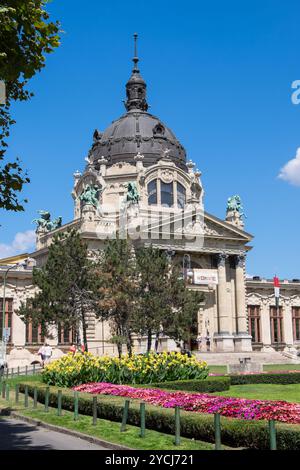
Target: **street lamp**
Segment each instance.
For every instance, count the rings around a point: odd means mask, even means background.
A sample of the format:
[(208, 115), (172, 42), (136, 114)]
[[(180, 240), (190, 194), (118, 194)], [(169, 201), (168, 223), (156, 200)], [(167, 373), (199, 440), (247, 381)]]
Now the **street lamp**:
[(183, 259), (183, 265), (182, 263), (183, 269), (183, 275), (185, 280), (188, 278), (192, 279), (193, 277), (193, 271), (191, 268), (191, 258), (189, 254), (184, 254)]
[(5, 318), (6, 290), (6, 284), (9, 271), (17, 267), (21, 267), (22, 266), (26, 268), (28, 266), (29, 262), (29, 258), (22, 263), (18, 263), (11, 266), (7, 268), (4, 274), (3, 289), (3, 291), (2, 318), (2, 358), (5, 364), (6, 358), (6, 339), (4, 334), (5, 328)]

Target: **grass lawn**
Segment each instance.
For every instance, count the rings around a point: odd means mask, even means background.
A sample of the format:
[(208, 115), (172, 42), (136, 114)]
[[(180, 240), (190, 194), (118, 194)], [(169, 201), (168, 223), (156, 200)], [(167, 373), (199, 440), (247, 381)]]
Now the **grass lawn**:
[[(62, 412), (62, 416), (57, 416), (57, 410), (54, 408), (49, 408), (48, 414), (44, 410), (44, 405), (38, 403), (37, 409), (33, 409), (33, 400), (29, 396), (29, 408), (24, 408), (24, 395), (20, 393), (19, 400), (19, 404), (15, 405), (15, 395), (12, 387), (13, 383), (19, 382), (21, 380), (11, 379), (10, 401), (0, 398), (0, 408), (8, 408), (16, 411), (25, 416), (31, 417), (47, 423), (78, 431), (85, 434), (94, 436), (109, 442), (123, 445), (133, 449), (158, 450), (214, 450), (213, 444), (197, 440), (185, 438), (181, 438), (181, 443), (178, 447), (174, 445), (174, 436), (147, 429), (145, 438), (141, 438), (139, 435), (140, 428), (136, 426), (128, 425), (125, 432), (120, 433), (120, 423), (98, 418), (96, 426), (92, 425), (92, 417), (80, 415), (78, 421), (74, 421), (74, 413), (64, 410)], [(223, 446), (224, 450), (229, 449), (229, 447)], [(34, 381), (39, 381), (35, 377)]]
[[(300, 372), (300, 364), (267, 364), (262, 367), (265, 372), (270, 371), (274, 371), (279, 370), (277, 371), (283, 370), (281, 371), (288, 370), (299, 370)], [(211, 365), (210, 367), (209, 365), (209, 370), (211, 373), (226, 374), (227, 374), (227, 366), (225, 365)]]
[(243, 385), (239, 385), (231, 386), (230, 390), (222, 392), (216, 392), (211, 395), (219, 395), (231, 397), (245, 398), (263, 400), (283, 400), (291, 402), (300, 402), (300, 384), (289, 384), (285, 385), (277, 384), (247, 384)]
[(227, 372), (227, 366), (225, 365), (212, 365), (210, 366), (209, 367), (209, 372), (214, 373), (222, 374), (226, 374)]
[(300, 370), (300, 364), (265, 364), (263, 368), (264, 371), (283, 370)]

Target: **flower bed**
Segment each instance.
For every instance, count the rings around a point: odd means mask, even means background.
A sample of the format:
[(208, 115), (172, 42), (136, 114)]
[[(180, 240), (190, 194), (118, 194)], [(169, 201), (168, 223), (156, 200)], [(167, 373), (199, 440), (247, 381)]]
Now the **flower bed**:
[(284, 401), (274, 401), (252, 400), (236, 398), (216, 396), (212, 396), (207, 394), (196, 394), (180, 392), (168, 392), (163, 390), (153, 389), (144, 389), (121, 385), (116, 385), (109, 383), (91, 383), (74, 387), (74, 390), (96, 394), (119, 396), (135, 399), (139, 399), (149, 403), (167, 408), (171, 408), (178, 406), (184, 410), (202, 413), (219, 413), (223, 416), (248, 420), (267, 420), (272, 419), (287, 423), (296, 424), (300, 424), (300, 404), (289, 403)]
[(107, 382), (119, 384), (147, 384), (158, 382), (185, 380), (204, 379), (208, 376), (208, 368), (206, 363), (198, 361), (194, 356), (190, 357), (180, 353), (172, 352), (159, 354), (151, 353), (147, 355), (135, 355), (131, 357), (125, 355), (120, 358), (104, 356), (95, 356), (89, 353), (67, 354), (47, 365), (42, 373), (43, 381), (51, 385), (55, 385), (63, 387), (70, 387), (84, 383), (91, 382)]

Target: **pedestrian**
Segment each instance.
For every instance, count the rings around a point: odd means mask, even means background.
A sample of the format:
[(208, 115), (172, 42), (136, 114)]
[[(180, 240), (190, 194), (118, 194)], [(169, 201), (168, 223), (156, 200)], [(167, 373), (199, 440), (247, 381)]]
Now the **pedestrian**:
[(40, 355), (40, 360), (42, 367), (44, 367), (45, 357), (45, 344), (42, 346), (41, 346), (38, 352), (39, 357)]
[(206, 341), (207, 351), (210, 352), (210, 336), (209, 335), (206, 337)]
[(76, 348), (75, 344), (72, 344), (69, 351), (73, 354), (73, 357), (76, 352)]
[(45, 356), (44, 363), (46, 364), (48, 363), (52, 355), (52, 347), (48, 344), (46, 342), (44, 350), (44, 358)]

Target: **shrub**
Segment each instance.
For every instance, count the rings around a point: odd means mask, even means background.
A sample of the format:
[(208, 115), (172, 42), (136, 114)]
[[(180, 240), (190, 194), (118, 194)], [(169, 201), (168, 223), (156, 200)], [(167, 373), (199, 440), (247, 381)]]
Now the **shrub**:
[(263, 373), (263, 374), (236, 375), (230, 375), (231, 385), (256, 384), (293, 384), (300, 383), (300, 372), (296, 373), (283, 373), (277, 374), (273, 373), (267, 374)]
[[(250, 421), (221, 417), (221, 436), (223, 444), (233, 447), (243, 447), (258, 450), (269, 450), (269, 436), (268, 423), (264, 421)], [(181, 411), (181, 436), (214, 443), (214, 417), (211, 415)], [(146, 428), (171, 434), (175, 432), (174, 410), (146, 405)], [(276, 423), (277, 435), (277, 450), (300, 450), (300, 426)], [(98, 417), (121, 423), (124, 405), (124, 399), (112, 396), (98, 396)], [(128, 424), (140, 426), (139, 400), (131, 400), (128, 416)], [(79, 399), (79, 413), (92, 416), (92, 398), (89, 394), (81, 393)], [(74, 403), (73, 392), (64, 389), (62, 400), (62, 408), (69, 411), (74, 411)], [(57, 387), (51, 387), (49, 406), (57, 406)], [(43, 402), (45, 397), (45, 385), (39, 385), (38, 390), (38, 400)], [(29, 395), (33, 397), (33, 385), (27, 382)], [(24, 392), (25, 383), (21, 383), (19, 391)]]
[(108, 382), (116, 384), (146, 384), (176, 380), (205, 379), (208, 375), (208, 368), (206, 363), (198, 361), (194, 356), (190, 357), (180, 353), (172, 352), (159, 354), (151, 353), (144, 355), (135, 355), (131, 357), (125, 355), (120, 358), (103, 356), (94, 356), (89, 353), (67, 354), (47, 365), (42, 373), (43, 381), (51, 385), (56, 385), (64, 387), (70, 387), (91, 382)]
[(185, 380), (169, 382), (157, 383), (152, 383), (151, 387), (166, 389), (175, 390), (189, 391), (198, 392), (210, 393), (229, 390), (231, 381), (229, 377), (210, 377), (203, 380)]

